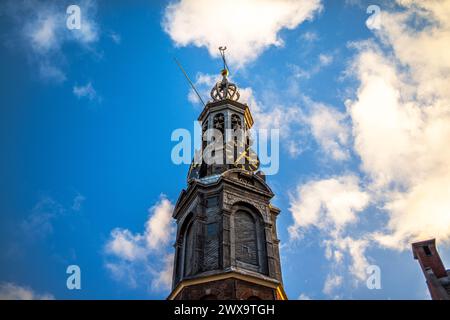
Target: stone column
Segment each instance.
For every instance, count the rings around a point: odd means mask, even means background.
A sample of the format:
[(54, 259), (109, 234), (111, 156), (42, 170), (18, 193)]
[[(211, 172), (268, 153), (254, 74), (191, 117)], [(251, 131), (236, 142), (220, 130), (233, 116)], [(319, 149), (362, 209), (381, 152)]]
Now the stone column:
[(268, 222), (264, 223), (264, 227), (266, 242), (267, 255), (268, 269), (268, 275), (273, 278), (276, 278), (276, 265), (277, 261), (274, 255), (274, 248), (272, 234), (272, 224)]
[(179, 239), (177, 239), (173, 246), (175, 249), (173, 274), (172, 281), (172, 288), (173, 290), (175, 286), (182, 278), (182, 274), (183, 270), (182, 265), (183, 267), (183, 261), (181, 261), (183, 256), (182, 249), (182, 241), (179, 237)]

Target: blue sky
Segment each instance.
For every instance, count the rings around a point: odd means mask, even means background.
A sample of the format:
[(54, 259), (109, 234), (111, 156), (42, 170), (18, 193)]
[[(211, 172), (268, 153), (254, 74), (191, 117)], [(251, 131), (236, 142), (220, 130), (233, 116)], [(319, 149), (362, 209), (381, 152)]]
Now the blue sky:
[[(168, 295), (167, 280), (170, 273), (173, 233), (170, 211), (185, 185), (188, 166), (171, 163), (172, 132), (179, 127), (193, 131), (193, 122), (202, 110), (172, 58), (180, 60), (205, 98), (221, 68), (216, 41), (226, 42), (232, 78), (250, 105), (258, 128), (281, 128), (280, 171), (267, 179), (276, 194), (273, 203), (281, 209), (278, 224), (285, 289), (290, 299), (425, 299), (430, 298), (417, 261), (413, 261), (410, 242), (436, 236), (443, 261), (450, 265), (450, 196), (450, 156), (445, 147), (449, 133), (448, 57), (441, 55), (450, 36), (449, 25), (439, 13), (449, 11), (449, 1), (428, 5), (413, 1), (379, 2), (381, 28), (366, 27), (368, 1), (280, 1), (258, 7), (252, 0), (241, 6), (235, 4), (236, 16), (223, 17), (219, 2), (159, 1), (109, 2), (92, 0), (76, 2), (81, 8), (82, 30), (66, 29), (66, 1), (5, 1), (0, 7), (0, 93), (1, 100), (0, 119), (0, 214), (0, 287), (3, 295), (25, 293), (35, 298), (52, 297), (59, 299), (163, 299)], [(73, 264), (81, 266), (82, 290), (66, 289), (66, 267)], [(382, 289), (369, 291), (365, 283), (367, 265), (380, 266)], [(261, 21), (248, 14), (267, 6), (273, 13)], [(242, 16), (248, 18), (241, 34), (233, 29), (242, 27)], [(213, 19), (203, 19), (210, 11)]]

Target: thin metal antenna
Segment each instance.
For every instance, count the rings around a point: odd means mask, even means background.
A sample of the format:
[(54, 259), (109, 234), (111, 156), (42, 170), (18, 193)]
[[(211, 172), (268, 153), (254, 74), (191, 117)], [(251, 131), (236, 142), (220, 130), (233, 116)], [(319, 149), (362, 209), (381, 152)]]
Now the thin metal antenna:
[(223, 46), (219, 47), (219, 50), (223, 61), (224, 67), (228, 72), (229, 74), (230, 72), (230, 71), (226, 61), (225, 55), (225, 51), (227, 48), (226, 46), (222, 47)]
[(199, 93), (185, 71), (182, 66), (176, 58), (174, 56), (174, 61), (175, 61), (182, 72), (189, 83), (193, 90), (196, 94), (203, 105), (204, 107), (206, 106), (204, 102)]

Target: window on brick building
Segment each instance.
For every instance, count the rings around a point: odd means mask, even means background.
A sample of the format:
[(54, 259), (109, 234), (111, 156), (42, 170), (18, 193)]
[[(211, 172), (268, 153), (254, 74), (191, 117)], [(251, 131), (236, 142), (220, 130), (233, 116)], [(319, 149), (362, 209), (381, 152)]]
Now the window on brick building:
[(424, 246), (423, 248), (426, 255), (428, 256), (432, 256), (432, 253), (429, 247), (430, 246)]

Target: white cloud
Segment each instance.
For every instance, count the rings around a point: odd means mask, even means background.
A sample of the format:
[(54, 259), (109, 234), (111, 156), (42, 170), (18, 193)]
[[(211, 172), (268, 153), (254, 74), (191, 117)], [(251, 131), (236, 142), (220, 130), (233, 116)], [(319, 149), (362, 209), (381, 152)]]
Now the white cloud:
[(239, 88), (241, 96), (240, 101), (249, 105), (254, 119), (254, 130), (263, 129), (278, 129), (280, 134), (280, 144), (285, 147), (291, 157), (295, 157), (301, 154), (305, 148), (305, 137), (307, 133), (305, 127), (306, 123), (304, 114), (300, 107), (293, 105), (288, 106), (279, 104), (274, 101), (269, 101), (266, 99), (265, 103), (261, 103), (261, 101), (257, 100), (251, 87)]
[(97, 8), (95, 1), (89, 0), (85, 0), (78, 4), (80, 6), (81, 20), (80, 29), (75, 29), (69, 30), (66, 25), (67, 13), (59, 7), (57, 7), (51, 2), (45, 4), (35, 1), (31, 1), (31, 6), (25, 6), (23, 14), (29, 16), (23, 29), (23, 35), (30, 40), (33, 50), (42, 53), (47, 53), (51, 50), (61, 50), (62, 45), (66, 42), (73, 41), (83, 46), (85, 46), (97, 41), (99, 37), (99, 33), (98, 26), (94, 20)]
[(173, 204), (162, 194), (157, 203), (149, 209), (149, 214), (148, 219), (145, 224), (145, 229), (143, 233), (134, 233), (127, 229), (117, 228), (111, 231), (110, 238), (105, 246), (105, 251), (111, 259), (104, 265), (111, 273), (114, 279), (125, 282), (132, 288), (143, 282), (136, 279), (144, 279), (150, 283), (153, 290), (165, 290), (170, 287), (172, 273), (173, 255), (168, 253), (171, 249), (170, 245), (174, 238), (175, 228), (172, 218)]
[[(323, 292), (330, 295), (344, 282), (343, 267), (360, 283), (366, 278), (365, 271), (369, 263), (366, 251), (375, 245), (398, 250), (409, 250), (411, 242), (433, 237), (444, 244), (450, 242), (450, 151), (448, 144), (450, 133), (450, 57), (445, 53), (450, 51), (450, 1), (419, 1), (405, 0), (400, 2), (406, 10), (396, 12), (382, 11), (381, 28), (375, 32), (376, 39), (350, 44), (357, 52), (348, 71), (359, 81), (354, 98), (345, 102), (352, 131), (353, 151), (361, 160), (360, 171), (350, 175), (360, 174), (365, 181), (364, 186), (358, 186), (356, 177), (348, 183), (325, 180), (314, 180), (298, 187), (291, 200), (291, 212), (295, 222), (289, 229), (292, 239), (300, 237), (305, 231), (314, 227), (320, 230), (324, 240), (325, 256), (331, 263), (332, 272), (328, 275)], [(368, 200), (385, 213), (386, 222), (384, 226), (373, 229), (360, 228), (358, 213), (367, 207)], [(320, 125), (315, 131), (313, 123), (312, 131), (320, 144)], [(346, 145), (348, 137), (342, 135), (342, 144)], [(337, 128), (331, 137), (339, 136)], [(340, 205), (335, 207), (337, 201)]]
[(89, 82), (84, 85), (79, 85), (81, 86), (75, 85), (73, 88), (73, 92), (75, 96), (79, 99), (84, 97), (91, 101), (95, 100), (100, 101), (101, 101), (101, 99), (94, 88), (91, 82)]
[(301, 39), (308, 42), (314, 42), (320, 39), (317, 32), (311, 31), (307, 31), (309, 32), (306, 32), (301, 35)]
[(56, 34), (57, 26), (57, 22), (54, 16), (46, 16), (37, 20), (34, 25), (29, 27), (28, 35), (31, 39), (31, 43), (34, 50), (41, 52), (45, 52), (51, 49), (56, 47), (58, 43), (58, 39)]
[(134, 234), (127, 229), (116, 228), (111, 231), (111, 238), (106, 246), (107, 252), (115, 255), (123, 259), (132, 260), (142, 259), (152, 251), (157, 251), (163, 249), (172, 239), (174, 231), (174, 227), (172, 219), (173, 204), (163, 195), (161, 195), (159, 201), (149, 209), (149, 214), (148, 219), (145, 224), (145, 230), (143, 234), (140, 233)]
[(298, 300), (312, 300), (309, 296), (304, 293), (301, 293), (297, 299)]
[[(309, 148), (311, 141), (315, 141), (323, 153), (332, 160), (348, 160), (350, 156), (351, 129), (348, 115), (331, 106), (314, 101), (297, 90), (295, 79), (290, 78), (288, 88), (275, 91), (270, 88), (260, 89), (264, 93), (269, 92), (269, 96), (262, 96), (265, 98), (263, 102), (255, 96), (255, 93), (251, 87), (239, 88), (241, 96), (240, 101), (249, 105), (255, 122), (254, 129), (280, 129), (280, 144), (286, 149), (290, 156), (296, 157)], [(324, 61), (332, 58), (323, 58)]]
[(346, 235), (348, 227), (358, 223), (358, 215), (369, 205), (370, 195), (361, 189), (357, 176), (348, 175), (319, 180), (313, 180), (298, 186), (296, 192), (291, 195), (289, 210), (295, 222), (288, 228), (291, 240), (302, 238), (305, 233), (312, 229), (319, 230), (325, 247), (325, 257), (332, 262), (333, 275), (329, 274), (323, 290), (325, 294), (329, 294), (342, 283), (343, 276), (336, 273), (348, 260), (348, 271), (359, 280), (363, 280), (365, 276), (365, 269), (368, 264), (364, 254), (368, 244), (368, 240), (356, 239)]
[(219, 55), (218, 46), (228, 46), (227, 57), (231, 63), (241, 66), (255, 59), (267, 48), (271, 46), (280, 46), (284, 43), (277, 33), (283, 29), (293, 29), (306, 20), (311, 20), (316, 13), (322, 9), (320, 0), (231, 0), (227, 1), (215, 0), (183, 0), (170, 3), (165, 10), (163, 22), (164, 29), (178, 46), (186, 46), (192, 44), (199, 47), (206, 47), (211, 55), (215, 57)]
[(151, 216), (146, 223), (146, 232), (145, 234), (148, 247), (152, 249), (156, 249), (168, 244), (174, 231), (173, 221), (172, 217), (172, 213), (174, 208), (173, 204), (167, 199), (163, 197), (161, 198), (159, 203), (149, 209), (149, 211), (152, 215)]
[(119, 261), (109, 262), (105, 263), (105, 267), (110, 273), (113, 279), (119, 282), (125, 283), (128, 287), (133, 288), (137, 288), (139, 284), (142, 284), (143, 279), (147, 280), (146, 274), (142, 275), (136, 271), (136, 266), (128, 261), (124, 260), (117, 260)]
[[(363, 281), (367, 278), (366, 270), (369, 265), (366, 255), (366, 249), (369, 247), (370, 243), (369, 239), (356, 239), (349, 236), (342, 237), (337, 235), (336, 237), (324, 241), (327, 253), (326, 258), (334, 263), (335, 267), (338, 267), (346, 264), (351, 275), (353, 275), (356, 280)], [(346, 262), (346, 253), (350, 260)]]
[(97, 11), (97, 5), (96, 1), (90, 0), (84, 0), (79, 4), (81, 11), (81, 29), (67, 30), (73, 38), (76, 41), (80, 44), (86, 46), (90, 44), (98, 41), (99, 37), (99, 27), (95, 20), (95, 16)]
[(294, 158), (298, 156), (304, 151), (300, 145), (299, 141), (291, 140), (289, 141), (287, 141), (287, 150), (289, 154), (292, 158)]
[(311, 132), (313, 136), (321, 148), (326, 154), (330, 155), (333, 160), (346, 160), (350, 157), (347, 145), (349, 138), (350, 129), (345, 121), (346, 115), (343, 113), (319, 103), (310, 102), (310, 106), (311, 108), (310, 115), (306, 117), (306, 123), (310, 126)]
[(297, 65), (293, 64), (289, 65), (292, 71), (294, 77), (298, 79), (309, 79), (320, 72), (322, 69), (328, 66), (332, 63), (334, 59), (333, 55), (329, 54), (326, 54), (322, 53), (323, 54), (319, 54), (317, 61), (313, 65), (313, 66), (308, 69), (302, 68)]
[(42, 61), (39, 66), (39, 76), (44, 80), (52, 82), (59, 83), (63, 82), (67, 79), (65, 74), (60, 68), (45, 61)]
[(289, 231), (291, 238), (297, 238), (301, 236), (300, 232), (304, 232), (308, 228), (314, 227), (327, 232), (335, 234), (339, 234), (348, 224), (353, 223), (357, 220), (357, 213), (365, 209), (369, 202), (369, 195), (360, 189), (358, 177), (349, 175), (320, 180), (313, 180), (298, 186), (296, 192), (291, 197), (289, 210), (293, 216), (294, 224), (289, 227)]
[(10, 282), (0, 283), (0, 300), (53, 300), (54, 296), (50, 294), (39, 294), (33, 291), (31, 288), (18, 285)]
[(328, 275), (325, 281), (324, 287), (323, 288), (323, 292), (328, 295), (331, 295), (333, 291), (334, 290), (342, 285), (343, 279), (343, 277), (338, 275)]
[(174, 256), (175, 255), (171, 254), (167, 254), (164, 258), (164, 263), (163, 268), (154, 272), (154, 278), (151, 283), (152, 288), (156, 290), (166, 290), (170, 289), (172, 284), (173, 267), (174, 261), (173, 262)]
[(53, 233), (54, 229), (54, 223), (64, 215), (80, 211), (82, 208), (82, 204), (85, 200), (85, 197), (79, 193), (73, 198), (71, 205), (62, 204), (50, 196), (44, 196), (38, 201), (32, 209), (30, 214), (21, 222), (21, 228), (25, 235), (32, 238), (45, 238)]
[(53, 233), (53, 223), (56, 218), (61, 215), (65, 212), (65, 208), (59, 203), (50, 197), (44, 197), (39, 200), (33, 208), (31, 214), (27, 218), (23, 220), (21, 226), (24, 232), (27, 236), (34, 237), (44, 238), (52, 233)]
[(279, 129), (281, 143), (292, 157), (296, 157), (307, 149), (312, 141), (316, 141), (319, 147), (319, 150), (333, 160), (348, 160), (350, 156), (349, 148), (351, 129), (348, 123), (348, 118), (346, 114), (337, 110), (336, 108), (313, 101), (308, 97), (301, 94), (293, 93), (296, 97), (296, 104), (289, 104), (285, 105), (266, 100), (263, 104), (255, 98), (252, 88), (248, 87), (240, 90), (241, 96), (241, 100), (249, 104), (255, 121), (255, 129)]
[(319, 61), (321, 66), (326, 66), (330, 65), (333, 61), (333, 56), (331, 55), (324, 54), (320, 54), (319, 57)]
[(87, 199), (82, 194), (79, 193), (74, 197), (71, 208), (73, 211), (80, 211), (84, 202)]
[(117, 228), (111, 231), (111, 239), (108, 243), (106, 248), (107, 252), (113, 254), (119, 258), (130, 261), (145, 259), (148, 252), (143, 241), (143, 236), (139, 234), (135, 235), (127, 229)]
[(99, 40), (99, 28), (95, 20), (97, 5), (95, 1), (91, 0), (83, 0), (79, 4), (81, 11), (81, 28), (77, 29), (69, 30), (66, 25), (67, 16), (64, 6), (63, 8), (54, 1), (46, 2), (31, 0), (24, 3), (11, 1), (4, 6), (5, 10), (5, 14), (13, 18), (16, 26), (17, 32), (10, 32), (16, 36), (9, 41), (16, 43), (16, 47), (23, 46), (25, 51), (32, 62), (36, 65), (39, 70), (39, 75), (42, 79), (58, 83), (65, 81), (67, 77), (62, 67), (66, 64), (66, 56), (63, 51), (63, 46), (69, 43), (74, 43), (84, 50), (86, 49), (91, 50), (91, 46)]
[[(441, 241), (450, 241), (450, 150), (448, 146), (450, 130), (450, 57), (444, 53), (450, 51), (450, 24), (447, 18), (450, 11), (450, 1), (401, 1), (408, 9), (399, 13), (383, 12), (381, 29), (377, 33), (382, 42), (391, 49), (390, 53), (383, 52), (375, 43), (361, 43), (356, 46), (359, 51), (352, 68), (353, 75), (360, 81), (356, 99), (346, 102), (353, 124), (353, 133), (355, 141), (355, 150), (361, 158), (363, 172), (371, 178), (370, 188), (377, 194), (379, 203), (385, 210), (388, 220), (386, 227), (373, 234), (374, 239), (383, 246), (402, 250), (407, 249), (412, 241), (433, 237)], [(421, 27), (414, 27), (410, 22), (420, 18)]]
[(292, 122), (301, 122), (301, 112), (299, 108), (286, 108), (281, 105), (272, 105), (269, 107), (257, 100), (251, 87), (247, 87), (245, 88), (239, 88), (241, 96), (240, 101), (249, 105), (255, 122), (255, 128), (268, 129), (280, 129), (280, 134), (286, 137), (292, 133), (290, 130)]
[(119, 44), (120, 44), (122, 40), (121, 35), (115, 32), (111, 32), (109, 35), (109, 36), (114, 43), (118, 45)]

